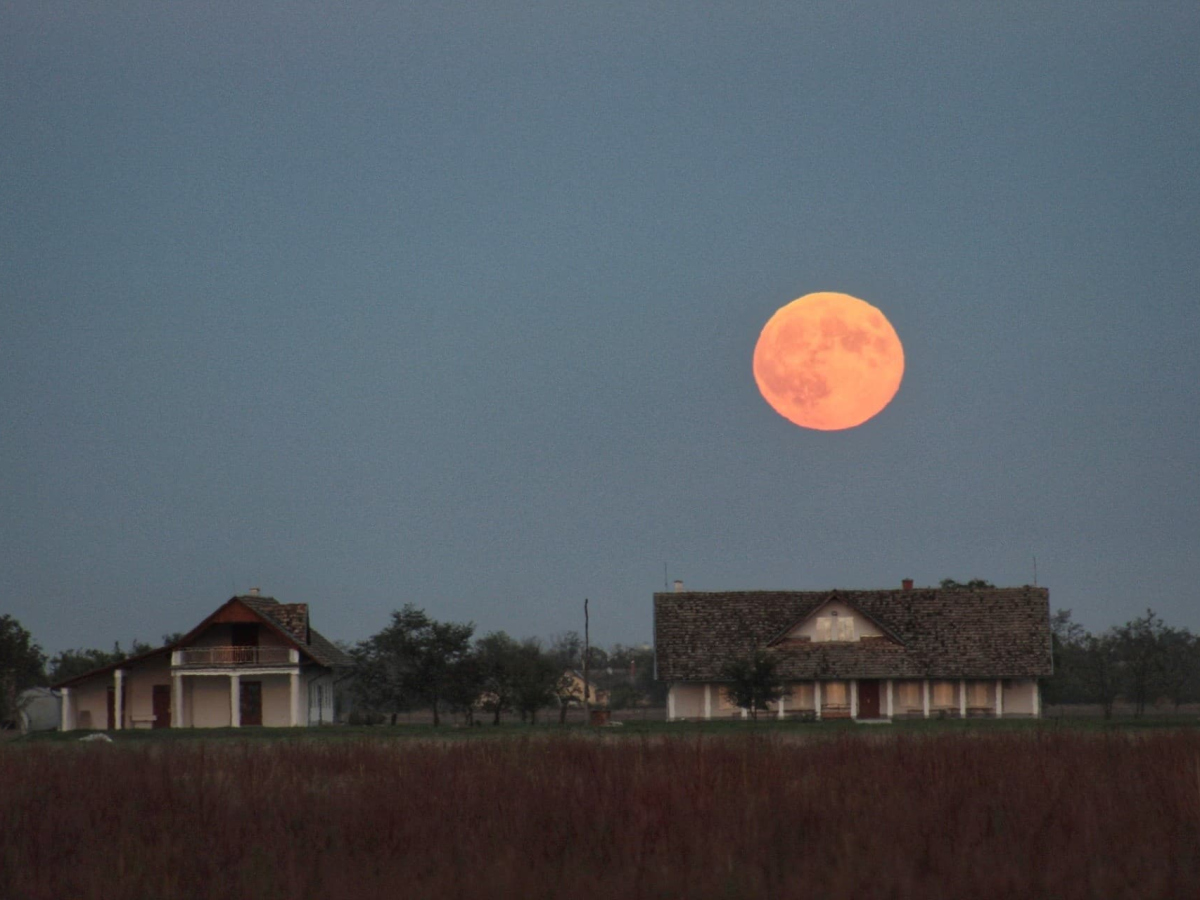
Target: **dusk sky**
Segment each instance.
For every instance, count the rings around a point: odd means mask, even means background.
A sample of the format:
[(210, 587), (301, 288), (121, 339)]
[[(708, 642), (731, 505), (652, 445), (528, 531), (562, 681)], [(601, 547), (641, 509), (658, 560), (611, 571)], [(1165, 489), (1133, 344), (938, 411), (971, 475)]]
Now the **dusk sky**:
[[(363, 640), (408, 601), (435, 616), (526, 637), (582, 628), (582, 599), (590, 597), (594, 643), (650, 641), (652, 593), (678, 577), (692, 590), (879, 588), (979, 577), (1007, 587), (1035, 580), (1093, 631), (1155, 609), (1171, 624), (1200, 627), (1200, 5), (1187, 3), (844, 4), (444, 3), (15, 4), (0, 7), (0, 599), (49, 653), (187, 630), (233, 594), (255, 586), (285, 602), (309, 602), (314, 626), (333, 639)], [(756, 389), (750, 361), (761, 328), (781, 305), (812, 291), (847, 292), (883, 310), (903, 342), (907, 371), (893, 403), (860, 427), (831, 433), (800, 429), (773, 411)]]

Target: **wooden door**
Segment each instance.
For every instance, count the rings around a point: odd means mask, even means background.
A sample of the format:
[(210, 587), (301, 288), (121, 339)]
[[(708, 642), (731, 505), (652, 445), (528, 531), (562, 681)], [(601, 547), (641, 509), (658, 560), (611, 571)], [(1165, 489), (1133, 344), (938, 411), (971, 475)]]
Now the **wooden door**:
[(240, 720), (242, 726), (262, 726), (262, 683), (258, 681), (240, 681)]
[(170, 685), (154, 685), (152, 689), (152, 710), (154, 718), (153, 729), (168, 728), (171, 724), (171, 707), (172, 691)]
[(880, 718), (880, 684), (878, 680), (860, 681), (858, 683), (858, 718)]
[(106, 721), (105, 730), (114, 730), (116, 721), (115, 708), (115, 688), (111, 685), (107, 687)]

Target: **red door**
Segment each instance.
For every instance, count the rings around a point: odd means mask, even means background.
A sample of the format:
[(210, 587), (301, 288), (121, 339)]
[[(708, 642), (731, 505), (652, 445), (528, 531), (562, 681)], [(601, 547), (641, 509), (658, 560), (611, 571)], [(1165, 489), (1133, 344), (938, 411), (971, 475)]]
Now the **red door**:
[(168, 728), (171, 724), (171, 685), (154, 685), (152, 691), (152, 710), (154, 718), (153, 729)]
[(880, 718), (880, 683), (876, 680), (865, 681), (859, 680), (858, 685), (858, 718)]
[(242, 726), (262, 726), (262, 683), (258, 681), (240, 681), (240, 721)]

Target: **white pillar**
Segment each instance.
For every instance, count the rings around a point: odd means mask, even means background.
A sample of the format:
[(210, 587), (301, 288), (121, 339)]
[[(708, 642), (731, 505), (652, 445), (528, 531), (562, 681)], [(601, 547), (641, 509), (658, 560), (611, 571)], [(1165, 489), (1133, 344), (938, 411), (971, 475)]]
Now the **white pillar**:
[(183, 711), (183, 688), (182, 675), (178, 673), (172, 673), (172, 691), (171, 724), (171, 728), (179, 728), (183, 727), (184, 720)]
[(858, 718), (857, 679), (850, 679), (850, 715), (852, 720)]
[(113, 726), (115, 731), (121, 729), (124, 716), (123, 699), (123, 679), (124, 673), (122, 669), (118, 668), (113, 671), (114, 677), (114, 721)]
[(712, 715), (712, 685), (706, 682), (705, 686), (704, 709), (704, 715), (705, 719), (711, 719)]
[(893, 696), (893, 680), (889, 678), (886, 682), (886, 715), (888, 719), (892, 719), (894, 715)]
[(60, 730), (66, 732), (74, 729), (74, 718), (72, 706), (73, 701), (71, 695), (71, 689), (68, 687), (63, 687), (60, 692), (61, 697), (60, 720)]
[(668, 692), (667, 715), (668, 721), (673, 721), (675, 718), (675, 685), (672, 684), (669, 688)]
[(782, 693), (778, 701), (778, 710), (777, 717), (782, 720), (785, 716), (785, 707), (787, 695), (786, 690), (786, 685), (784, 685), (784, 693)]
[(1000, 719), (1003, 714), (1003, 680), (999, 679), (996, 682), (995, 716)]
[(966, 679), (960, 679), (959, 689), (960, 711), (960, 718), (966, 719), (967, 715), (966, 694)]
[(745, 707), (741, 707), (741, 719), (745, 719), (749, 717), (749, 709)]
[(300, 693), (299, 686), (300, 676), (298, 672), (292, 672), (290, 675), (290, 726), (295, 727), (301, 725), (300, 706)]
[(1040, 690), (1039, 681), (1035, 678), (1032, 683), (1032, 705), (1034, 718), (1041, 718)]
[(822, 701), (821, 682), (819, 681), (814, 681), (814, 702), (815, 718), (819, 721), (821, 718)]
[(929, 680), (925, 679), (923, 682), (923, 712), (925, 719), (929, 718), (930, 712), (930, 689)]
[(240, 675), (235, 673), (230, 675), (230, 711), (231, 727), (237, 728), (241, 727), (240, 714)]

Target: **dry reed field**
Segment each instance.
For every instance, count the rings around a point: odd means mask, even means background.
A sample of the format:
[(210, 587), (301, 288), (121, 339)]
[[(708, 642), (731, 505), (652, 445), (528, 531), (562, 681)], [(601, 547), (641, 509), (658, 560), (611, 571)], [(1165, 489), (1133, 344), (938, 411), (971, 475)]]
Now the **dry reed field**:
[(152, 898), (542, 898), (787, 898), (1200, 897), (1200, 734), (1180, 731), (1142, 735), (1033, 731), (1021, 734), (854, 735), (800, 743), (769, 734), (609, 739), (588, 736), (452, 742), (308, 741), (11, 746), (0, 751), (0, 896), (30, 900)]

